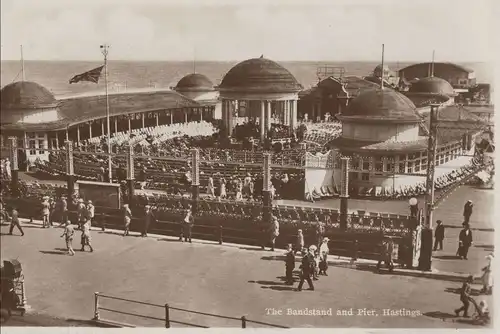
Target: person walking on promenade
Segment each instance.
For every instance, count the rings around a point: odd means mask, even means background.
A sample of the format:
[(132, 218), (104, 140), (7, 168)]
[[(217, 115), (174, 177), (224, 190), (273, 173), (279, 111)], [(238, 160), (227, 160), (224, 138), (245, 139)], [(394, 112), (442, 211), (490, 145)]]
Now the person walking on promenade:
[(435, 240), (433, 249), (435, 252), (438, 248), (439, 245), (439, 250), (443, 250), (443, 242), (445, 234), (445, 230), (444, 225), (443, 225), (441, 220), (437, 220), (437, 226), (435, 232)]
[(376, 266), (377, 270), (380, 270), (381, 265), (382, 261), (388, 268), (390, 272), (392, 272), (394, 268), (393, 260), (392, 259), (392, 255), (394, 248), (394, 243), (392, 239), (387, 239), (389, 240), (383, 240), (381, 246), (380, 257)]
[(81, 237), (81, 251), (85, 251), (85, 245), (89, 246), (90, 250), (90, 252), (93, 252), (93, 248), (91, 244), (91, 233), (90, 229), (91, 225), (91, 221), (90, 212), (87, 211), (86, 221), (83, 225)]
[(24, 236), (24, 232), (20, 224), (18, 211), (17, 210), (16, 208), (13, 208), (11, 214), (11, 221), (9, 231), (9, 235), (13, 235), (13, 231), (14, 227), (18, 227), (17, 228), (21, 233), (22, 236)]
[(311, 275), (313, 274), (314, 268), (314, 255), (309, 252), (308, 252), (303, 256), (301, 266), (300, 265), (301, 270), (300, 281), (298, 286), (297, 291), (302, 291), (302, 288), (305, 280), (307, 282), (310, 290), (314, 291), (314, 287), (313, 283), (311, 279)]
[(471, 295), (470, 297), (471, 289), (471, 284), (473, 281), (473, 276), (469, 275), (463, 284), (461, 289), (460, 290), (460, 301), (462, 302), (463, 306), (458, 309), (454, 311), (457, 317), (460, 316), (460, 312), (464, 311), (463, 315), (464, 317), (468, 317), (468, 311), (470, 303), (470, 301)]
[(49, 200), (49, 224), (52, 228), (55, 219), (56, 209), (56, 203), (53, 197), (50, 197)]
[(318, 273), (319, 275), (319, 260), (320, 262), (319, 256), (318, 249), (316, 245), (312, 245), (309, 247), (309, 251), (313, 258), (313, 268), (312, 272), (313, 280), (319, 280)]
[(192, 228), (194, 221), (194, 217), (193, 217), (191, 205), (189, 205), (187, 210), (183, 221), (181, 224), (181, 232), (179, 237), (179, 241), (183, 242), (183, 237), (186, 243), (189, 239), (189, 243), (191, 243)]
[(87, 209), (82, 198), (78, 199), (77, 209), (78, 229), (82, 229), (86, 221)]
[(327, 258), (329, 254), (329, 249), (328, 245), (329, 239), (328, 237), (324, 237), (322, 241), (322, 243), (319, 249), (320, 258), (319, 269), (319, 275), (321, 275), (328, 276), (327, 272), (328, 268), (328, 263)]
[(482, 279), (483, 287), (481, 291), (483, 293), (490, 295), (492, 294), (493, 284), (493, 263), (494, 257), (493, 253), (486, 256), (487, 262), (488, 260), (488, 265), (486, 266), (482, 269), (484, 273), (483, 274)]
[(143, 230), (141, 234), (142, 237), (147, 237), (147, 233), (151, 222), (155, 220), (155, 216), (152, 209), (150, 205), (146, 205), (145, 207), (145, 211), (144, 224)]
[(459, 235), (459, 247), (457, 252), (459, 257), (463, 259), (467, 260), (467, 257), (469, 249), (473, 242), (472, 233), (468, 224), (464, 224), (464, 228), (461, 231)]
[(287, 251), (285, 261), (285, 270), (286, 284), (289, 285), (293, 285), (293, 271), (295, 268), (295, 253), (293, 250), (292, 244), (288, 244), (287, 247)]
[(316, 222), (315, 229), (315, 236), (316, 246), (319, 247), (321, 246), (323, 240), (323, 236), (325, 231), (324, 225), (322, 221), (321, 222), (319, 218), (316, 214), (315, 218)]
[(125, 236), (129, 235), (129, 230), (131, 222), (132, 214), (130, 207), (129, 209), (129, 204), (123, 204), (123, 214), (124, 228), (124, 232), (123, 236)]
[(91, 200), (88, 200), (87, 203), (87, 207), (86, 207), (88, 214), (90, 218), (90, 224), (92, 225), (94, 223), (95, 213), (95, 208)]
[(297, 237), (295, 245), (296, 249), (294, 250), (297, 252), (302, 252), (304, 248), (304, 238), (302, 229), (298, 229), (297, 233)]
[(473, 204), (471, 200), (469, 200), (465, 203), (463, 213), (464, 219), (464, 223), (469, 224), (470, 218), (473, 212)]
[(279, 222), (276, 216), (273, 215), (272, 217), (271, 232), (271, 251), (274, 251), (276, 238), (279, 236), (279, 226), (280, 228)]
[(75, 232), (73, 226), (72, 226), (70, 221), (69, 220), (65, 222), (65, 229), (61, 237), (65, 237), (66, 245), (68, 252), (69, 255), (74, 256), (75, 254), (72, 245), (74, 234)]
[(47, 228), (50, 227), (49, 221), (50, 209), (49, 197), (48, 196), (44, 196), (41, 203), (42, 207), (42, 226), (43, 228)]
[(65, 196), (61, 196), (59, 203), (59, 209), (60, 217), (61, 221), (60, 222), (59, 227), (65, 224), (65, 222), (69, 219), (68, 214), (68, 208), (67, 201)]
[(215, 191), (214, 182), (212, 177), (209, 177), (208, 182), (207, 190), (207, 194), (208, 194), (210, 198), (215, 198)]

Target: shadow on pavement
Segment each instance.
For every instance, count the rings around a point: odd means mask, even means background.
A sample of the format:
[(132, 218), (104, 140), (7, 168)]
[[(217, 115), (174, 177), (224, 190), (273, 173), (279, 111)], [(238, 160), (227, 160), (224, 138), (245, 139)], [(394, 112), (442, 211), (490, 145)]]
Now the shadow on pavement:
[(251, 280), (247, 282), (250, 283), (256, 283), (262, 285), (285, 285), (283, 284), (285, 283), (281, 282), (270, 281), (260, 280), (257, 281)]
[(255, 246), (253, 247), (240, 247), (238, 248), (244, 250), (259, 251), (270, 251), (267, 249), (262, 249), (261, 247)]
[(66, 250), (63, 251), (65, 252), (55, 250), (53, 251), (46, 251), (40, 250), (39, 252), (43, 254), (56, 255), (65, 255), (66, 257), (67, 253), (66, 255)]
[(433, 256), (433, 258), (444, 260), (457, 260), (460, 258), (454, 255), (441, 255), (439, 256)]
[(275, 260), (276, 261), (284, 261), (286, 257), (284, 256), (279, 255), (277, 256), (265, 256), (261, 257), (261, 260), (271, 261)]
[(260, 288), (265, 289), (269, 289), (277, 291), (294, 291), (297, 289), (290, 285), (288, 286), (263, 286)]
[(434, 312), (429, 312), (423, 313), (423, 315), (429, 317), (433, 318), (442, 319), (443, 321), (449, 319), (453, 319), (457, 318), (455, 314), (452, 314), (439, 311), (432, 311)]
[(494, 249), (494, 245), (474, 245), (475, 248), (481, 248), (487, 251), (492, 251), (493, 253)]

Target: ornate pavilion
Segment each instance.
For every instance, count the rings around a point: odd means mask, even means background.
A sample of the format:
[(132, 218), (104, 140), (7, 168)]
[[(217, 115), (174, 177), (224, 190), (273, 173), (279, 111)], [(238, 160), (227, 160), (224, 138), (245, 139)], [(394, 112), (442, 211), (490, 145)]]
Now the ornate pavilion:
[(289, 126), (290, 132), (297, 126), (297, 108), (298, 94), (303, 88), (289, 71), (277, 63), (262, 57), (250, 59), (239, 63), (229, 70), (218, 87), (222, 104), (222, 123), (226, 126), (227, 136), (231, 136), (234, 128), (237, 123), (237, 118), (243, 117), (255, 123), (259, 124), (261, 140), (265, 140), (273, 122)]

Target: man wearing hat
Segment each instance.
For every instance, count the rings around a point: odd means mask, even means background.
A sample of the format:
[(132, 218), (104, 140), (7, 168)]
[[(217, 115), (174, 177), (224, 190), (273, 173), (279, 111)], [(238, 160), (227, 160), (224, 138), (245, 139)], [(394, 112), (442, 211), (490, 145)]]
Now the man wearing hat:
[(464, 223), (463, 226), (465, 227), (460, 231), (459, 236), (459, 248), (457, 252), (459, 257), (463, 259), (467, 260), (467, 257), (469, 249), (473, 242), (472, 233), (469, 227), (469, 225)]
[(183, 242), (183, 237), (186, 242), (189, 240), (189, 243), (191, 243), (192, 227), (193, 227), (194, 219), (192, 212), (191, 205), (189, 205), (187, 211), (186, 209), (186, 214), (181, 224), (181, 230), (179, 238), (179, 241)]
[(61, 237), (65, 237), (66, 245), (68, 252), (69, 255), (74, 256), (75, 254), (72, 245), (74, 234), (75, 232), (73, 226), (72, 226), (70, 221), (69, 220), (65, 222), (65, 229)]
[(443, 242), (445, 234), (445, 230), (444, 225), (443, 225), (441, 220), (437, 220), (437, 226), (435, 232), (435, 240), (433, 250), (436, 251), (439, 245), (439, 250), (443, 250)]
[(132, 213), (130, 209), (128, 204), (123, 204), (123, 214), (124, 228), (124, 232), (123, 236), (127, 236), (129, 233), (130, 224), (131, 224)]
[(141, 234), (142, 237), (147, 237), (147, 232), (151, 223), (151, 222), (155, 220), (155, 216), (152, 210), (150, 205), (146, 205), (145, 208), (144, 226), (143, 230)]
[(465, 224), (469, 224), (469, 221), (473, 211), (473, 204), (471, 200), (469, 200), (465, 203), (463, 213), (464, 218), (464, 222)]
[(287, 247), (287, 251), (285, 261), (285, 270), (286, 284), (289, 285), (293, 285), (293, 271), (295, 268), (295, 253), (293, 250), (292, 244), (288, 244)]
[(328, 266), (327, 258), (329, 254), (329, 249), (328, 245), (329, 239), (328, 237), (324, 237), (322, 241), (322, 243), (319, 250), (320, 257), (319, 270), (319, 275), (323, 275), (328, 276), (327, 272)]
[(91, 223), (90, 212), (87, 210), (85, 213), (85, 218), (86, 222), (84, 223), (82, 227), (81, 242), (81, 251), (85, 251), (85, 246), (89, 246), (90, 250), (90, 252), (93, 252), (93, 248), (91, 244), (91, 238), (90, 231)]
[(48, 196), (44, 196), (42, 200), (42, 218), (43, 228), (47, 228), (50, 227), (49, 221), (50, 209), (49, 197)]
[(84, 203), (84, 200), (80, 198), (79, 200), (78, 198), (77, 210), (78, 228), (81, 229), (82, 229), (86, 221), (86, 211), (87, 211), (86, 207)]
[(87, 203), (87, 207), (86, 207), (88, 214), (90, 218), (90, 224), (93, 224), (95, 215), (95, 208), (92, 201), (90, 200), (88, 200)]
[(314, 286), (311, 277), (314, 271), (314, 255), (309, 251), (303, 256), (302, 261), (300, 268), (301, 268), (301, 272), (300, 281), (298, 286), (297, 291), (302, 291), (302, 288), (305, 280), (307, 282), (309, 286), (309, 290), (314, 290)]
[(277, 217), (273, 215), (272, 217), (271, 232), (271, 251), (274, 251), (275, 243), (276, 238), (279, 236), (279, 223)]
[(67, 201), (65, 196), (61, 196), (59, 203), (59, 209), (61, 221), (60, 226), (64, 225), (65, 223), (68, 219), (68, 208)]
[(22, 236), (24, 236), (24, 233), (22, 228), (20, 224), (18, 212), (16, 208), (13, 208), (11, 214), (11, 222), (9, 230), (9, 235), (12, 235), (14, 227), (17, 227), (21, 233)]

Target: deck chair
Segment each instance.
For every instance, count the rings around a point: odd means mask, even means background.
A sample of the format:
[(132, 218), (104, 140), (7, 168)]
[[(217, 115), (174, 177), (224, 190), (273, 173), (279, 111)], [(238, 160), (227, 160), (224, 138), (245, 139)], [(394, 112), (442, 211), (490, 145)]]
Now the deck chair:
[(376, 197), (380, 197), (381, 193), (382, 187), (377, 186), (376, 188), (375, 186), (375, 195)]
[(365, 196), (371, 196), (372, 192), (373, 192), (374, 188), (369, 188), (366, 192)]
[(366, 189), (363, 187), (359, 187), (358, 190), (357, 195), (361, 197), (364, 197), (365, 195)]

